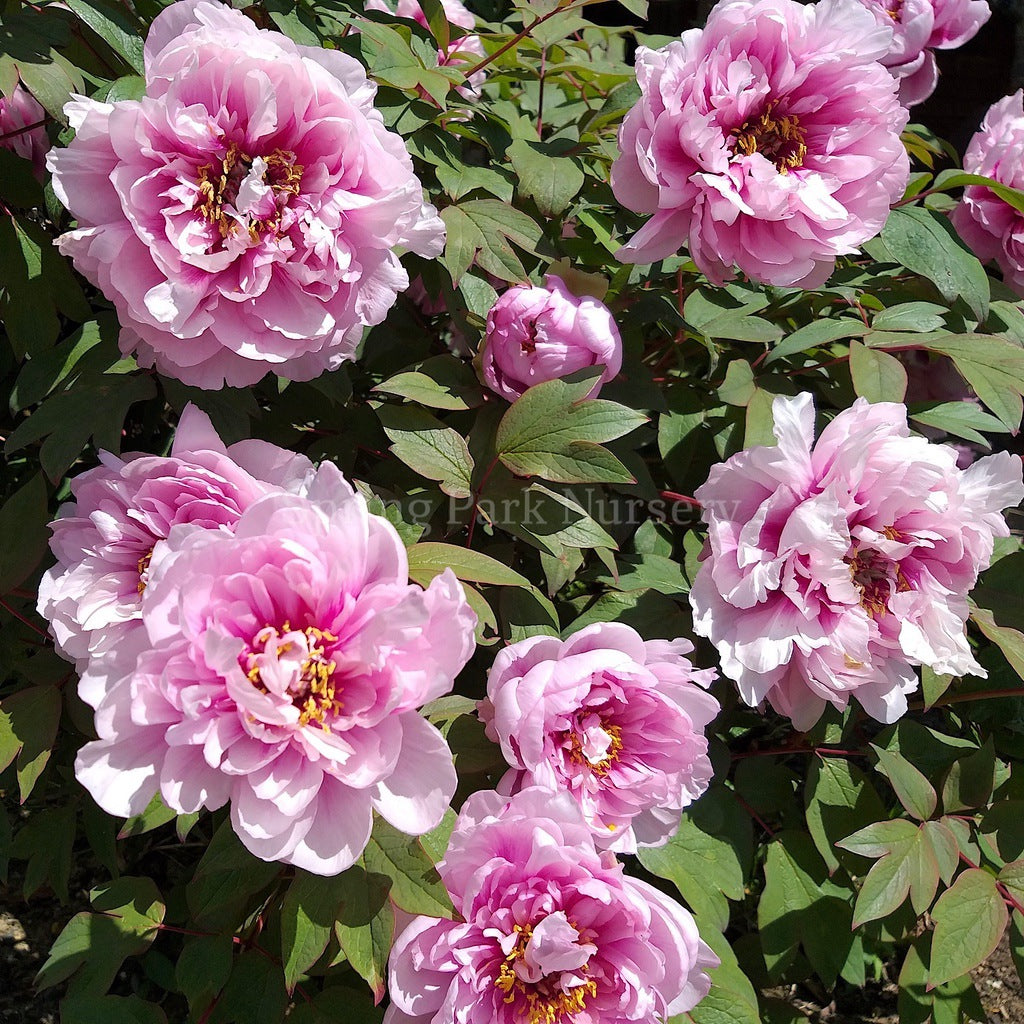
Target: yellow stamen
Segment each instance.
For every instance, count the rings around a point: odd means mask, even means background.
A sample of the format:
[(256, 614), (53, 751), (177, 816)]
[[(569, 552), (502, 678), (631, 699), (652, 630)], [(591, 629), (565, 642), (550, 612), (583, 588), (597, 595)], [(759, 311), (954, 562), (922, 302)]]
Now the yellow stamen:
[(574, 731), (569, 732), (569, 739), (570, 745), (569, 758), (574, 762), (588, 768), (596, 774), (602, 776), (606, 775), (617, 759), (623, 748), (621, 737), (621, 727), (613, 725), (602, 725), (603, 730), (611, 737), (611, 743), (604, 759), (597, 762), (591, 762), (583, 752), (581, 739), (578, 733)]
[[(514, 971), (514, 963), (523, 956), (532, 935), (532, 925), (514, 925), (518, 940), (502, 964), (494, 984), (500, 990), (506, 993), (504, 1003), (511, 1004), (520, 996), (526, 1003), (526, 1014), (529, 1024), (558, 1024), (565, 1018), (581, 1012), (586, 1009), (586, 1000), (597, 994), (597, 982), (591, 979), (571, 989), (548, 993), (540, 990), (543, 982), (533, 985), (523, 981)], [(586, 973), (585, 965), (581, 970)]]
[(140, 595), (146, 590), (148, 571), (153, 555), (152, 547), (148, 552), (139, 559), (137, 563), (139, 578), (137, 585), (137, 590)]
[(782, 175), (802, 166), (807, 154), (805, 140), (806, 134), (796, 115), (773, 116), (775, 103), (771, 103), (758, 118), (749, 120), (731, 132), (735, 140), (734, 153), (750, 156), (758, 152), (774, 164)]
[[(337, 642), (339, 638), (329, 631), (310, 626), (302, 630), (308, 641), (308, 654), (300, 666), (300, 683), (305, 685), (294, 695), (293, 704), (300, 710), (299, 725), (303, 727), (316, 721), (324, 731), (330, 732), (329, 716), (340, 713), (344, 705), (337, 695), (337, 687), (333, 677), (337, 664), (332, 660), (327, 660), (323, 644)], [(254, 636), (253, 647), (262, 649), (249, 651), (247, 679), (262, 692), (268, 692), (262, 681), (259, 656), (275, 639), (292, 632), (290, 624), (286, 621), (279, 632), (276, 627), (266, 626)], [(295, 648), (294, 642), (285, 640), (276, 645), (276, 653), (279, 657)]]

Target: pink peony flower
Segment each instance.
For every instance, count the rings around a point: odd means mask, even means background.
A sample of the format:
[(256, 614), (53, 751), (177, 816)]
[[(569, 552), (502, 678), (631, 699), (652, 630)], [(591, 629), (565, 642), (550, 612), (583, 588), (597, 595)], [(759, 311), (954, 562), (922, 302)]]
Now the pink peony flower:
[(394, 250), (403, 246), (425, 256), (438, 256), (445, 240), (443, 224), (425, 198), (401, 138), (388, 130), (372, 105), (375, 91), (360, 64), (342, 52), (298, 46), (279, 33), (259, 30), (239, 11), (205, 0), (177, 0), (154, 21), (146, 43), (146, 97), (109, 105), (79, 98), (65, 108), (78, 134), (69, 147), (49, 155), (56, 193), (78, 220), (78, 227), (58, 240), (62, 252), (115, 303), (122, 326), (121, 350), (189, 384), (210, 388), (252, 385), (270, 371), (292, 380), (307, 380), (352, 358), (365, 326), (380, 323), (409, 280)]
[(904, 193), (910, 162), (899, 138), (909, 116), (896, 99), (894, 80), (880, 63), (891, 43), (892, 29), (879, 24), (856, 0), (825, 0), (805, 6), (793, 0), (724, 0), (713, 9), (704, 29), (692, 30), (662, 49), (639, 48), (635, 64), (642, 97), (625, 118), (619, 137), (621, 154), (612, 167), (611, 181), (617, 199), (629, 209), (654, 215), (619, 253), (619, 259), (642, 264), (672, 256), (686, 245), (697, 266), (717, 285), (732, 276), (734, 266), (752, 279), (777, 285), (821, 286), (829, 276), (838, 255), (853, 252), (882, 228), (892, 202)]
[(681, 810), (705, 791), (713, 774), (704, 730), (720, 709), (717, 701), (703, 690), (715, 679), (715, 670), (695, 670), (686, 656), (694, 648), (687, 639), (645, 641), (631, 626), (602, 622), (582, 629), (566, 641), (538, 635), (507, 647), (498, 654), (488, 678), (487, 699), (480, 707), (489, 737), (499, 743), (511, 769), (498, 785), (501, 793), (535, 785), (569, 793), (579, 805), (598, 846), (622, 853), (634, 853), (639, 846), (662, 846), (678, 828)]
[[(1002, 271), (1005, 283), (1024, 298), (1024, 215), (983, 186), (967, 186), (960, 202), (952, 213), (952, 222), (963, 239), (982, 261), (995, 260)], [(993, 105), (988, 111), (979, 130), (969, 144), (964, 156), (964, 168), (966, 172), (982, 175), (1014, 188), (1024, 188), (1024, 91), (1019, 90)]]
[(987, 0), (860, 0), (874, 15), (878, 24), (893, 27), (893, 44), (881, 61), (899, 81), (899, 102), (908, 107), (921, 103), (931, 95), (938, 81), (938, 69), (933, 50), (956, 48), (971, 39), (991, 15)]
[[(480, 36), (473, 34), (467, 34), (451, 41), (447, 47), (438, 50), (438, 63), (440, 67), (474, 63), (486, 55)], [(424, 28), (429, 29), (428, 19), (418, 0), (397, 0), (397, 4), (391, 4), (386, 0), (365, 0), (364, 10), (388, 13), (414, 21)], [(467, 30), (473, 30), (476, 22), (474, 15), (458, 0), (441, 0), (448, 24)], [(471, 99), (478, 97), (486, 76), (482, 71), (468, 77), (467, 84), (457, 90), (464, 98)]]
[(416, 713), (417, 707), (448, 692), (474, 648), (474, 617), (450, 569), (424, 589), (409, 582), (406, 551), (394, 527), (368, 509), (332, 464), (323, 464), (303, 496), (281, 492), (258, 499), (242, 513), (231, 533), (178, 525), (154, 555), (141, 606), (147, 641), (126, 676), (117, 657), (108, 660), (109, 679), (95, 719), (100, 739), (84, 746), (76, 762), (76, 775), (106, 811), (119, 815), (137, 814), (159, 789), (165, 803), (182, 814), (231, 802), (231, 821), (243, 844), (259, 858), (285, 861), (319, 874), (334, 874), (353, 864), (368, 843), (374, 809), (403, 832), (419, 835), (438, 824), (457, 785), (452, 756), (440, 733)]
[(905, 406), (861, 400), (835, 417), (814, 444), (814, 413), (810, 394), (774, 400), (776, 447), (751, 448), (712, 468), (708, 481), (696, 492), (710, 531), (703, 562), (690, 595), (696, 631), (717, 645), (723, 672), (737, 682), (742, 698), (752, 706), (765, 699), (803, 731), (815, 724), (827, 702), (844, 709), (854, 694), (871, 717), (889, 724), (907, 711), (906, 695), (918, 686), (914, 665), (927, 665), (942, 674), (985, 674), (972, 655), (963, 629), (968, 615), (967, 595), (990, 560), (994, 537), (1009, 535), (1001, 510), (1024, 499), (1020, 457), (1002, 453), (978, 460), (966, 470), (958, 470), (955, 450), (909, 434)]
[(504, 291), (488, 314), (481, 362), (484, 381), (491, 390), (512, 402), (530, 387), (590, 367), (601, 366), (605, 369), (589, 395), (595, 398), (603, 384), (616, 376), (621, 369), (622, 347), (620, 335), (611, 313), (603, 303), (591, 297), (580, 298), (573, 294), (559, 277), (549, 273), (545, 278), (545, 286), (517, 285)]
[(45, 169), (46, 154), (51, 146), (43, 123), (48, 119), (45, 110), (22, 85), (17, 84), (10, 98), (0, 95), (0, 146), (32, 162), (36, 176), (41, 177)]
[(657, 1023), (693, 1008), (710, 989), (706, 969), (718, 966), (718, 958), (700, 938), (691, 914), (649, 884), (627, 877), (611, 853), (599, 854), (571, 796), (531, 787), (508, 799), (493, 792), (476, 792), (464, 803), (440, 871), (461, 920), (443, 920), (422, 916), (414, 918), (397, 939), (390, 958), (390, 1004), (384, 1024), (528, 1024), (623, 1024), (629, 1022)]
[(103, 693), (94, 690), (88, 668), (89, 659), (124, 645), (132, 631), (141, 629), (142, 595), (148, 583), (150, 562), (175, 525), (189, 523), (213, 530), (233, 528), (243, 510), (260, 497), (281, 488), (300, 489), (313, 467), (306, 458), (263, 442), (248, 440), (225, 448), (206, 414), (190, 404), (183, 410), (169, 457), (101, 452), (101, 465), (76, 477), (70, 486), (75, 500), (64, 505), (52, 527), (51, 547), (58, 562), (42, 576), (37, 610), (48, 621), (57, 649), (84, 673), (80, 694), (95, 707)]

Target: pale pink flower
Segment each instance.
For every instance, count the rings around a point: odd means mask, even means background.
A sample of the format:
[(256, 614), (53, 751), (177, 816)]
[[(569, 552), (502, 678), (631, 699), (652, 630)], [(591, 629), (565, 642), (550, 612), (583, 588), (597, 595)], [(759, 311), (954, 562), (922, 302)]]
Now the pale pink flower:
[(511, 768), (497, 788), (504, 794), (535, 785), (569, 793), (580, 807), (598, 846), (620, 853), (635, 853), (637, 846), (662, 846), (678, 828), (681, 811), (705, 791), (713, 774), (704, 730), (721, 708), (705, 690), (715, 678), (715, 670), (695, 670), (686, 656), (694, 647), (687, 639), (645, 641), (634, 629), (622, 623), (600, 623), (582, 629), (566, 640), (537, 635), (500, 650), (488, 675), (487, 696), (480, 709), (489, 736), (499, 743)]
[(389, 977), (391, 1002), (384, 1024), (524, 1024), (530, 1022), (593, 1024), (657, 1024), (693, 1008), (709, 991), (708, 969), (718, 965), (718, 959), (701, 939), (691, 914), (650, 884), (627, 877), (611, 853), (599, 854), (577, 806), (568, 795), (531, 787), (508, 799), (494, 792), (476, 792), (464, 804), (439, 871), (451, 895), (459, 920), (414, 917), (398, 938), (391, 954)]
[(827, 279), (838, 255), (850, 253), (881, 230), (892, 202), (902, 196), (909, 174), (909, 161), (899, 136), (909, 116), (897, 100), (894, 79), (880, 63), (892, 41), (892, 28), (881, 25), (855, 0), (824, 0), (807, 6), (792, 0), (724, 0), (713, 9), (704, 28), (692, 30), (660, 50), (639, 47), (635, 64), (642, 96), (624, 120), (619, 139), (621, 154), (612, 167), (611, 181), (617, 200), (630, 209), (654, 215), (619, 252), (619, 259), (645, 264), (672, 256), (685, 247), (702, 272), (719, 285), (737, 269), (754, 280), (779, 285), (821, 286)]
[(253, 385), (269, 371), (291, 380), (307, 380), (352, 358), (366, 326), (380, 323), (409, 281), (395, 250), (405, 247), (427, 257), (440, 254), (445, 226), (424, 196), (401, 137), (386, 129), (373, 104), (375, 90), (359, 63), (340, 51), (298, 46), (277, 32), (259, 30), (239, 11), (206, 0), (178, 0), (155, 19), (145, 45), (146, 95), (142, 100), (107, 104), (79, 98), (65, 108), (78, 135), (67, 149), (52, 151), (49, 159), (57, 194), (79, 223), (58, 240), (61, 250), (115, 304), (122, 327), (121, 350), (181, 381), (207, 388)]
[(1021, 459), (1003, 452), (979, 460), (965, 470), (958, 469), (955, 450), (909, 434), (905, 406), (860, 400), (830, 421), (815, 445), (813, 398), (806, 393), (794, 398), (776, 397), (773, 406), (777, 446), (749, 448), (712, 469), (708, 480), (697, 492), (709, 530), (708, 543), (690, 596), (696, 631), (717, 645), (723, 673), (737, 682), (742, 698), (753, 707), (765, 699), (803, 731), (815, 724), (828, 702), (843, 709), (854, 694), (870, 716), (891, 723), (907, 710), (906, 694), (918, 686), (914, 666), (925, 665), (944, 675), (985, 674), (972, 655), (965, 633), (967, 595), (992, 556), (993, 538), (1009, 535), (1001, 510), (1024, 500)]
[[(1005, 283), (1019, 295), (1024, 297), (1024, 215), (984, 186), (968, 186), (952, 215), (952, 221), (958, 233), (982, 261), (995, 260), (1002, 272)], [(964, 155), (964, 171), (981, 175), (1017, 189), (1024, 188), (1024, 91), (1019, 90), (994, 104), (987, 112), (980, 129), (973, 137)]]
[(41, 177), (45, 169), (46, 154), (51, 146), (43, 123), (47, 118), (45, 110), (31, 94), (19, 82), (10, 97), (0, 96), (0, 136), (7, 136), (0, 140), (1, 146), (30, 161), (37, 177)]
[(475, 617), (450, 569), (424, 589), (409, 582), (405, 546), (386, 519), (373, 515), (332, 464), (322, 464), (304, 496), (281, 492), (263, 497), (244, 510), (231, 533), (178, 525), (155, 553), (141, 605), (146, 641), (126, 675), (124, 660), (111, 657), (105, 695), (95, 714), (99, 740), (85, 745), (76, 762), (76, 774), (104, 810), (120, 816), (139, 813), (158, 790), (167, 806), (183, 813), (230, 804), (232, 825), (247, 848), (264, 860), (281, 860), (320, 874), (334, 874), (351, 865), (367, 846), (374, 810), (405, 833), (421, 834), (439, 823), (457, 784), (451, 753), (441, 735), (415, 709), (447, 692), (473, 650)]
[(939, 72), (933, 50), (956, 48), (971, 39), (989, 18), (991, 13), (987, 0), (860, 0), (875, 15), (877, 23), (894, 28), (893, 42), (882, 62), (898, 80), (900, 102), (908, 107), (921, 103), (931, 95), (937, 84)]
[(169, 456), (100, 453), (101, 465), (72, 479), (73, 501), (62, 506), (52, 528), (51, 548), (58, 562), (44, 574), (39, 587), (38, 611), (48, 621), (58, 651), (76, 663), (84, 675), (80, 693), (94, 707), (103, 694), (90, 687), (89, 659), (124, 645), (133, 630), (141, 629), (142, 594), (148, 582), (150, 562), (175, 525), (189, 523), (209, 529), (232, 529), (242, 511), (258, 498), (281, 488), (299, 490), (313, 469), (308, 459), (264, 442), (249, 440), (225, 447), (206, 414), (189, 404), (181, 415)]
[(518, 285), (505, 290), (488, 313), (481, 362), (483, 380), (497, 394), (512, 402), (534, 385), (592, 367), (603, 367), (590, 395), (595, 398), (603, 384), (618, 375), (622, 362), (622, 341), (612, 314), (603, 303), (592, 297), (577, 297), (557, 275), (548, 274), (544, 286)]

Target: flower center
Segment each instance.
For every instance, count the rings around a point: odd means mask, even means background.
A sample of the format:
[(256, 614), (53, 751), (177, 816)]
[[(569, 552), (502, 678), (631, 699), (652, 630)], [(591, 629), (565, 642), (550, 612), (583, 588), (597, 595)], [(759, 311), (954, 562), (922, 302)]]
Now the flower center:
[(886, 2), (883, 1), (883, 9), (888, 16), (895, 22), (900, 22), (903, 5), (903, 0), (889, 0)]
[[(911, 587), (898, 562), (871, 548), (856, 549), (846, 560), (850, 570), (852, 581), (861, 593), (861, 604), (872, 619), (879, 619), (888, 613), (888, 602), (892, 594), (908, 591)], [(890, 527), (883, 532), (891, 539), (896, 539), (897, 533)]]
[(148, 578), (148, 571), (153, 555), (153, 547), (149, 551), (140, 558), (137, 563), (139, 578), (137, 585), (137, 590), (140, 595), (144, 592), (147, 586)]
[(535, 353), (537, 346), (537, 324), (536, 320), (529, 320), (524, 323), (524, 327), (526, 331), (526, 337), (520, 342), (521, 346), (521, 350), (523, 354), (531, 354)]
[(231, 142), (219, 165), (207, 164), (199, 167), (197, 181), (199, 200), (195, 208), (207, 221), (217, 226), (222, 239), (226, 238), (240, 226), (244, 227), (255, 242), (264, 231), (276, 231), (280, 224), (281, 213), (291, 197), (299, 193), (303, 167), (297, 163), (294, 152), (276, 149), (266, 157), (252, 157), (241, 150), (236, 142)]
[(802, 167), (807, 151), (805, 141), (806, 133), (796, 115), (774, 116), (774, 102), (757, 118), (746, 121), (741, 127), (733, 129), (731, 133), (734, 139), (734, 155), (750, 156), (759, 153), (774, 164), (780, 173), (787, 174), (790, 170)]
[(515, 925), (512, 945), (507, 940), (501, 945), (506, 954), (494, 983), (497, 988), (505, 993), (504, 1002), (508, 1005), (520, 1000), (528, 1024), (556, 1024), (585, 1010), (587, 1000), (597, 994), (596, 980), (578, 976), (587, 973), (589, 957), (597, 949), (593, 945), (578, 943), (579, 933), (566, 919), (564, 914), (560, 912), (549, 916), (536, 925)]
[(342, 710), (343, 702), (337, 697), (336, 662), (328, 658), (324, 645), (338, 642), (338, 636), (311, 625), (300, 631), (294, 631), (286, 621), (280, 629), (269, 625), (260, 630), (253, 639), (249, 652), (244, 657), (248, 680), (263, 693), (275, 692), (290, 697), (293, 704), (300, 712), (299, 724), (302, 728), (314, 721), (325, 731), (330, 732), (329, 718)]
[(623, 748), (620, 726), (606, 724), (605, 720), (599, 715), (592, 714), (579, 721), (563, 735), (563, 748), (567, 750), (568, 761), (588, 769), (596, 775), (605, 776), (617, 760)]

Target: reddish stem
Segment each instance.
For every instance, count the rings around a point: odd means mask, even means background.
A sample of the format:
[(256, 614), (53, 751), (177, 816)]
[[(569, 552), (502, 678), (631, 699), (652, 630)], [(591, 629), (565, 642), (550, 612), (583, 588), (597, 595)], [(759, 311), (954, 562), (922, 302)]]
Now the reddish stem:
[(0, 135), (0, 144), (26, 133), (46, 125), (51, 118), (46, 117), (45, 118), (17, 129), (15, 129)]
[[(966, 693), (954, 694), (939, 698), (931, 707), (938, 707), (981, 700), (995, 699), (1024, 696), (1024, 687), (985, 690)], [(908, 706), (912, 710), (925, 710), (925, 705), (923, 701), (915, 701)]]
[(735, 793), (736, 799), (760, 826), (770, 838), (774, 838), (775, 834), (774, 830), (764, 821), (756, 811), (739, 793)]
[(43, 630), (14, 609), (2, 599), (0, 599), (0, 607), (6, 611), (13, 617), (45, 639), (49, 644), (50, 640), (49, 635)]
[(484, 488), (497, 465), (500, 457), (496, 455), (486, 470), (473, 494), (473, 504), (466, 543), (465, 547), (470, 548), (472, 545), (480, 499)]
[(671, 491), (659, 491), (660, 497), (666, 500), (679, 502), (687, 504), (697, 508), (703, 507), (700, 501), (691, 496)]
[[(1024, 906), (1010, 892), (1005, 885), (996, 879), (996, 886), (1001, 896), (1006, 904), (1019, 912), (1024, 913)], [(972, 862), (963, 852), (959, 852), (959, 859), (973, 869), (980, 870), (979, 865)]]

